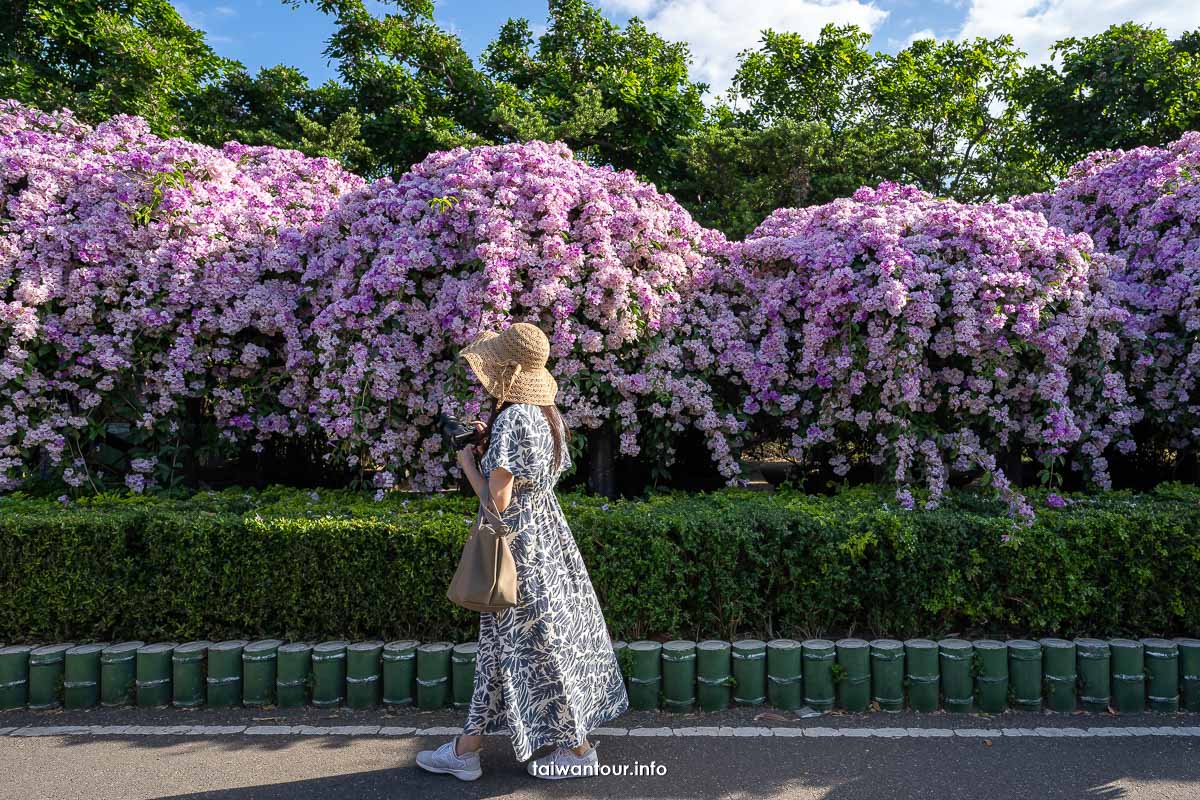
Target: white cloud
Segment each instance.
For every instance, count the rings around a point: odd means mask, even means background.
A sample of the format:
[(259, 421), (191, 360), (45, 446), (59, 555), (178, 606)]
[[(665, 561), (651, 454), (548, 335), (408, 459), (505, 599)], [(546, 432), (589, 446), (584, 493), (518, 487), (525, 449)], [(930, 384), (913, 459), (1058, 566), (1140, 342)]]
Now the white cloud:
[(1200, 4), (1194, 0), (972, 0), (958, 38), (982, 36), (990, 38), (1007, 33), (1012, 34), (1017, 45), (1027, 52), (1029, 62), (1044, 63), (1050, 59), (1050, 47), (1058, 40), (1068, 37), (1083, 37), (1099, 33), (1111, 25), (1129, 21), (1165, 28), (1172, 36), (1200, 26)]
[(229, 17), (237, 15), (237, 10), (229, 6), (221, 5), (223, 6), (216, 6), (213, 10), (215, 13), (221, 16)]
[(655, 6), (659, 4), (658, 0), (601, 0), (601, 5), (614, 11), (626, 14), (642, 17), (651, 11)]
[(924, 39), (935, 39), (937, 38), (934, 32), (930, 28), (926, 28), (910, 33), (903, 42), (903, 48), (906, 48), (916, 41)]
[(891, 51), (900, 51), (906, 49), (916, 41), (922, 39), (937, 39), (936, 35), (930, 28), (924, 28), (910, 33), (906, 37), (902, 39), (890, 36), (886, 40), (887, 49)]
[(726, 91), (736, 70), (738, 52), (758, 47), (763, 29), (797, 33), (814, 41), (824, 25), (832, 23), (841, 25), (854, 24), (872, 33), (888, 15), (872, 0), (708, 0), (599, 0), (599, 5), (609, 11), (635, 15), (644, 20), (648, 28), (670, 41), (683, 41), (688, 43), (693, 62), (690, 72), (692, 78), (709, 84), (711, 94), (716, 95)]

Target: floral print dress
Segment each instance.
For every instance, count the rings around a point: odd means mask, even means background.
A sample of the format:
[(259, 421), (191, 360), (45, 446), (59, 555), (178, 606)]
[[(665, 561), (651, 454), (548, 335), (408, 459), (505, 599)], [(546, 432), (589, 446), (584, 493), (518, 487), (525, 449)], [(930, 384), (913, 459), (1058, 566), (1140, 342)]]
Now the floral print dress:
[[(501, 516), (516, 534), (510, 543), (517, 571), (518, 589), (516, 606), (499, 612), (481, 612), (474, 688), (464, 732), (467, 736), (508, 730), (516, 757), (523, 762), (545, 745), (579, 746), (589, 731), (622, 714), (628, 707), (628, 698), (603, 615), (581, 555), (553, 490), (562, 470), (555, 468), (551, 429), (539, 406), (520, 403), (503, 408), (493, 423), (489, 447), (479, 466), (485, 477), (500, 466), (514, 475), (512, 500)], [(565, 452), (563, 468), (570, 464)]]

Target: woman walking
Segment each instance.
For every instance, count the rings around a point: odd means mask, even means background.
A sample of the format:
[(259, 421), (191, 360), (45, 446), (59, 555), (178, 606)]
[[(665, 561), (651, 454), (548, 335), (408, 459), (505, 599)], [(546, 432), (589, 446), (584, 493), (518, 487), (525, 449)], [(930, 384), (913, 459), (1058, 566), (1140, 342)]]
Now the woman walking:
[(567, 429), (555, 405), (558, 384), (546, 368), (550, 342), (538, 327), (517, 322), (500, 334), (486, 332), (460, 353), (495, 403), (485, 434), (485, 451), (478, 466), (472, 446), (458, 452), (459, 463), (482, 502), (490, 498), (515, 535), (511, 543), (518, 587), (516, 606), (497, 612), (481, 613), (474, 690), (463, 733), (435, 750), (419, 752), (416, 764), (427, 770), (473, 781), (482, 775), (479, 756), (482, 735), (508, 729), (517, 759), (524, 762), (543, 746), (556, 746), (549, 754), (528, 763), (528, 771), (537, 777), (562, 778), (595, 773), (598, 763), (595, 749), (586, 733), (625, 712), (629, 702), (605, 622), (583, 560), (554, 493), (557, 480), (570, 463)]

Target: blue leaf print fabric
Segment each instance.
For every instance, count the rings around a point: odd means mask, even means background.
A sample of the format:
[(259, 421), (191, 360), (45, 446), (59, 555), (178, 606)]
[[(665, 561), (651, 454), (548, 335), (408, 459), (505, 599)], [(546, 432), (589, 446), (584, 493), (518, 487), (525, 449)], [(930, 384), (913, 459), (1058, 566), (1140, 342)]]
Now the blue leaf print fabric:
[(538, 406), (520, 403), (503, 408), (493, 424), (489, 446), (479, 466), (485, 477), (500, 466), (514, 474), (513, 498), (501, 516), (515, 533), (511, 546), (518, 578), (517, 605), (497, 613), (481, 613), (474, 690), (463, 733), (470, 735), (508, 730), (516, 757), (523, 762), (545, 745), (578, 746), (588, 732), (628, 710), (628, 698), (603, 615), (586, 568), (553, 489), (570, 460), (565, 452), (563, 467), (556, 467), (550, 425)]

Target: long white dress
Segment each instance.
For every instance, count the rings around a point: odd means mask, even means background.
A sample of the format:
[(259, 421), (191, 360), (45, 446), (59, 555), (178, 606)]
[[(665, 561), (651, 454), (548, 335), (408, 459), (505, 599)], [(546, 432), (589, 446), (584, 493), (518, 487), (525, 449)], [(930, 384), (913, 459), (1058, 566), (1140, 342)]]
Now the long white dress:
[(514, 474), (513, 498), (501, 517), (516, 533), (511, 546), (518, 575), (517, 606), (497, 613), (481, 613), (474, 689), (464, 734), (483, 734), (508, 729), (516, 757), (523, 762), (544, 745), (579, 746), (589, 731), (622, 714), (628, 707), (628, 697), (603, 616), (586, 568), (553, 489), (568, 461), (565, 453), (563, 468), (555, 469), (552, 432), (539, 406), (517, 403), (503, 408), (493, 424), (489, 447), (479, 466), (485, 477), (499, 466)]

